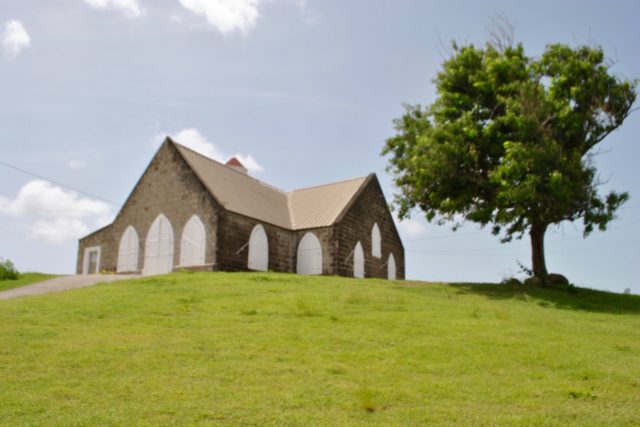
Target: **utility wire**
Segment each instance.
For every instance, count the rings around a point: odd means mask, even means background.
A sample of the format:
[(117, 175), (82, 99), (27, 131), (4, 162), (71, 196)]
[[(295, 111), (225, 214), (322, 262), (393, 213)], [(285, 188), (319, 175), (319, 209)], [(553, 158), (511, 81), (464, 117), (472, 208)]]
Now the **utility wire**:
[(118, 206), (122, 206), (122, 204), (88, 192), (79, 189), (56, 181), (43, 176), (23, 169), (12, 165), (2, 161), (0, 161), (0, 165), (13, 169), (20, 172), (49, 182), (54, 184), (74, 191), (85, 195), (90, 197), (95, 198), (114, 205)]
[[(484, 257), (511, 257), (516, 256), (519, 254), (511, 253), (506, 254), (504, 253), (482, 253), (485, 249), (467, 250), (448, 250), (444, 251), (432, 250), (414, 250), (408, 249), (404, 252), (411, 253), (425, 253), (434, 254), (438, 256), (461, 256)], [(579, 252), (597, 251), (605, 249), (616, 248), (622, 246), (635, 245), (640, 244), (640, 240), (633, 240), (605, 245), (589, 248), (582, 248), (570, 250), (554, 251), (555, 250), (545, 251), (546, 254), (572, 253)], [(527, 247), (530, 245), (522, 245), (517, 247), (520, 248)], [(513, 249), (516, 247), (511, 247), (508, 249)]]
[[(485, 233), (485, 230), (480, 230), (478, 231), (473, 231), (469, 232), (461, 233), (454, 232), (448, 235), (430, 236), (422, 238), (410, 239), (404, 240), (404, 242), (414, 242), (425, 241), (438, 240), (458, 237)], [(619, 225), (615, 226), (608, 227), (605, 231), (613, 230), (626, 227), (640, 223), (640, 220), (636, 220), (628, 223), (623, 223)], [(546, 241), (551, 242), (557, 241), (578, 239), (583, 237), (581, 236), (573, 236), (565, 238), (557, 239), (552, 239)]]
[(438, 240), (457, 237), (462, 236), (466, 236), (470, 235), (481, 234), (485, 232), (483, 229), (478, 231), (464, 232), (459, 233), (457, 232), (453, 232), (449, 235), (427, 236), (429, 237), (411, 239), (403, 240), (406, 242), (429, 241), (432, 240)]
[[(530, 244), (520, 244), (518, 245), (510, 245), (494, 247), (458, 249), (405, 249), (405, 252), (442, 254), (480, 254), (491, 255), (510, 256), (510, 254), (489, 254), (486, 252), (502, 252), (506, 250), (512, 250), (516, 249), (529, 248)], [(571, 237), (556, 239), (551, 239), (546, 241), (546, 244), (559, 243), (571, 240), (582, 238), (582, 236), (573, 236)], [(640, 223), (640, 220), (636, 220), (616, 227), (610, 227), (608, 230), (623, 228)], [(561, 252), (571, 252), (597, 249), (609, 247), (611, 245), (605, 245), (592, 248), (575, 249)], [(640, 240), (636, 241), (618, 243), (621, 245), (638, 243)], [(560, 251), (550, 251), (547, 253), (557, 253)]]
[(8, 230), (2, 229), (0, 229), (0, 231), (4, 232), (5, 233), (13, 235), (19, 237), (23, 237), (23, 236), (19, 234)]
[(636, 204), (632, 205), (624, 206), (624, 205), (619, 208), (621, 210), (632, 209), (640, 207), (640, 204)]

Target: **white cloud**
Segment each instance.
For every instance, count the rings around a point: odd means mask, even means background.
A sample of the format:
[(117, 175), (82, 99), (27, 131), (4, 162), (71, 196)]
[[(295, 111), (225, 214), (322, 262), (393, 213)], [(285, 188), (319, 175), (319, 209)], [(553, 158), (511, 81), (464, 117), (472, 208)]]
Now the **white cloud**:
[(414, 238), (423, 235), (427, 232), (427, 228), (424, 222), (419, 220), (410, 218), (402, 220), (399, 220), (394, 212), (393, 216), (400, 229), (400, 231), (404, 236)]
[(245, 155), (238, 153), (237, 153), (233, 156), (235, 157), (250, 171), (252, 171), (259, 172), (264, 170), (264, 168), (259, 164), (258, 163), (252, 155)]
[[(210, 158), (222, 163), (226, 163), (231, 157), (235, 157), (251, 172), (262, 172), (264, 169), (251, 154), (248, 155), (237, 153), (232, 156), (224, 154), (216, 145), (210, 142), (195, 128), (186, 128), (170, 136), (174, 141)], [(154, 145), (158, 145), (163, 141), (166, 134), (160, 133), (153, 138)]]
[(321, 18), (321, 14), (315, 11), (308, 7), (307, 0), (294, 0), (296, 7), (299, 9), (303, 16), (304, 22), (309, 26), (314, 26)]
[(83, 236), (88, 234), (90, 230), (87, 224), (83, 221), (79, 219), (56, 218), (47, 220), (37, 220), (32, 224), (28, 226), (29, 232), (29, 237), (35, 240), (40, 240), (56, 244), (62, 243), (66, 241), (75, 240)]
[(221, 162), (225, 162), (226, 158), (218, 148), (214, 144), (210, 142), (195, 128), (188, 128), (180, 131), (171, 137), (175, 140), (175, 141), (192, 149), (208, 157)]
[(140, 5), (138, 0), (84, 0), (84, 2), (90, 6), (95, 9), (104, 10), (109, 9), (118, 10), (122, 12), (129, 18), (134, 18), (140, 16), (144, 13), (144, 9)]
[(2, 46), (6, 57), (10, 59), (14, 58), (23, 50), (30, 46), (32, 40), (21, 22), (16, 20), (10, 20), (5, 25), (5, 30), (2, 36)]
[(189, 11), (205, 17), (209, 23), (224, 35), (237, 31), (241, 33), (247, 33), (255, 27), (257, 19), (259, 16), (259, 6), (262, 0), (179, 0), (180, 4)]
[(28, 237), (52, 243), (59, 243), (77, 239), (88, 233), (91, 228), (104, 225), (110, 222), (112, 215), (111, 209), (106, 203), (79, 196), (76, 192), (65, 190), (44, 180), (32, 180), (24, 185), (18, 192), (16, 198), (12, 200), (0, 196), (0, 213), (19, 219), (25, 224), (28, 231)]
[(71, 170), (76, 171), (80, 171), (86, 168), (86, 162), (83, 160), (75, 159), (71, 159), (67, 164), (67, 165)]

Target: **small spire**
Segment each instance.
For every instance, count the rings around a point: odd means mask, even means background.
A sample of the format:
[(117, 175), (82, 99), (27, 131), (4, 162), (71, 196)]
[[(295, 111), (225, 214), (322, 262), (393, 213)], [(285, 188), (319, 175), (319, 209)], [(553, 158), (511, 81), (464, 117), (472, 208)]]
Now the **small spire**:
[(227, 162), (225, 165), (233, 169), (242, 173), (247, 174), (248, 172), (247, 168), (235, 157), (231, 157)]

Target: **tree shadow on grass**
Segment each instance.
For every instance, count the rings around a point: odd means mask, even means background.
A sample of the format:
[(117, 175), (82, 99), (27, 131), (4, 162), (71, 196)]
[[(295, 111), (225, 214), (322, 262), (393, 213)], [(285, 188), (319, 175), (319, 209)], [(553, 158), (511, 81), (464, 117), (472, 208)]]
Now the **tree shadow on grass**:
[(583, 288), (568, 288), (535, 287), (522, 285), (500, 284), (452, 283), (451, 286), (460, 294), (475, 294), (498, 300), (507, 299), (530, 299), (542, 306), (601, 313), (624, 314), (631, 314), (640, 315), (640, 295), (626, 295)]

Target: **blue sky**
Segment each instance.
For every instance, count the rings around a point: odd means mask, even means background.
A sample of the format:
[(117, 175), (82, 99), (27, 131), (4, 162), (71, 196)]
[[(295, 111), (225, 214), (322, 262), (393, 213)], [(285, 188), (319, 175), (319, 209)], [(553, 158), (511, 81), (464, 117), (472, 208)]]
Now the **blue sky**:
[[(639, 25), (640, 3), (633, 1), (483, 1), (181, 0), (58, 0), (54, 2), (0, 0), (0, 154), (0, 161), (117, 203), (124, 201), (154, 153), (162, 136), (169, 133), (221, 160), (236, 153), (252, 165), (251, 175), (287, 190), (377, 172), (389, 201), (394, 190), (380, 152), (386, 138), (393, 135), (392, 119), (403, 114), (402, 102), (428, 104), (434, 100), (433, 78), (446, 55), (446, 46), (453, 38), (461, 43), (483, 44), (491, 16), (502, 14), (515, 24), (517, 38), (533, 56), (541, 53), (547, 43), (599, 43), (615, 63), (613, 71), (627, 78), (640, 77)], [(632, 197), (606, 233), (595, 232), (583, 241), (579, 225), (563, 224), (547, 234), (547, 261), (550, 271), (563, 273), (578, 285), (621, 292), (627, 287), (640, 294), (640, 174), (638, 170), (640, 121), (639, 111), (605, 141), (597, 161), (606, 189), (628, 190)], [(78, 237), (111, 220), (119, 206), (56, 186), (0, 164), (0, 256), (14, 260), (19, 269), (69, 273), (74, 271)], [(453, 234), (449, 227), (426, 224), (418, 211), (410, 221), (399, 224), (407, 255), (407, 277), (413, 279), (457, 281), (496, 281), (519, 272), (517, 262), (530, 265), (528, 240), (501, 245), (493, 235), (470, 224)]]

